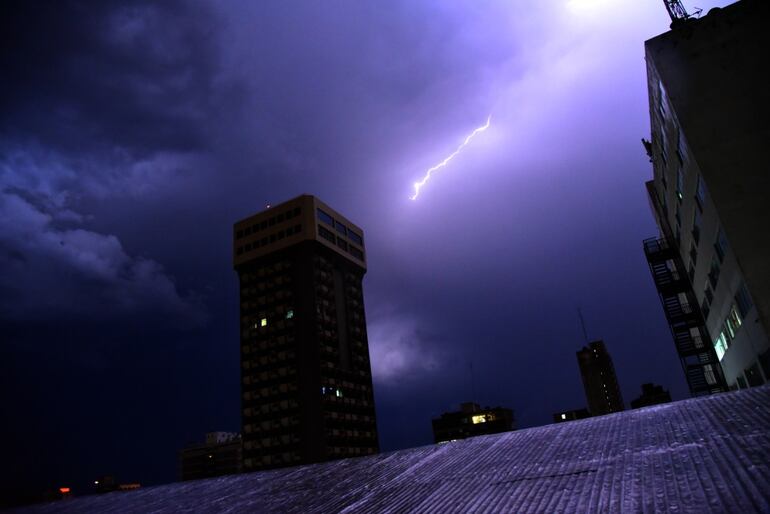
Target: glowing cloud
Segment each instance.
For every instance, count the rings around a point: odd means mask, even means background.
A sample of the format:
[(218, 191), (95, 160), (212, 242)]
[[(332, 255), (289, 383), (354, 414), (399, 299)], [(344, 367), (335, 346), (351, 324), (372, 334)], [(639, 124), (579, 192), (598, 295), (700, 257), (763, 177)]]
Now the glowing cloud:
[(432, 173), (446, 166), (473, 138), (477, 134), (486, 130), (490, 126), (491, 118), (491, 114), (484, 125), (475, 129), (472, 133), (467, 136), (463, 143), (459, 145), (457, 149), (440, 163), (427, 170), (425, 175), (421, 181), (414, 183), (415, 194), (409, 198), (414, 201), (419, 195), (421, 189), (428, 181), (431, 177)]

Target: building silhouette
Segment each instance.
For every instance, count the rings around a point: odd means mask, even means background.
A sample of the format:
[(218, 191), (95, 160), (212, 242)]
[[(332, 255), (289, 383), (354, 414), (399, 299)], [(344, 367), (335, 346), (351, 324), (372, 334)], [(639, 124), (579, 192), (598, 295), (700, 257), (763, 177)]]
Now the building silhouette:
[(472, 402), (461, 403), (459, 411), (444, 413), (440, 417), (432, 419), (432, 425), (435, 443), (439, 443), (481, 435), (499, 433), (514, 430), (514, 415), (511, 409), (499, 407), (492, 408), (488, 407), (483, 408)]
[(624, 409), (623, 401), (612, 360), (603, 341), (599, 340), (590, 343), (577, 352), (577, 358), (585, 391), (589, 411), (592, 416), (597, 416), (625, 410)]
[(768, 2), (744, 0), (721, 9), (713, 9), (701, 19), (685, 18), (674, 21), (673, 29), (645, 42), (652, 142), (644, 142), (653, 165), (653, 179), (645, 184), (660, 232), (659, 237), (644, 241), (644, 247), (692, 396), (759, 385), (770, 379), (770, 358), (768, 336), (770, 325), (770, 188), (767, 167), (767, 150), (770, 98), (768, 94), (766, 56), (770, 54), (770, 36), (766, 28), (770, 13)]
[(565, 411), (561, 411), (553, 414), (553, 419), (555, 423), (560, 423), (582, 419), (585, 419), (591, 417), (590, 412), (584, 408)]
[(651, 383), (642, 384), (642, 392), (641, 396), (631, 401), (631, 407), (632, 409), (659, 404), (668, 403), (672, 401), (669, 391), (664, 390), (662, 386)]
[(361, 280), (367, 270), (363, 231), (340, 214), (313, 196), (303, 195), (237, 222), (234, 227), (234, 266), (240, 281), (240, 332), (241, 336), (243, 465), (245, 470), (263, 469), (378, 453), (378, 441)]
[(205, 443), (190, 445), (183, 449), (179, 453), (180, 476), (182, 481), (213, 477), (238, 473), (242, 470), (242, 444), (240, 434), (224, 432), (211, 432), (206, 434)]

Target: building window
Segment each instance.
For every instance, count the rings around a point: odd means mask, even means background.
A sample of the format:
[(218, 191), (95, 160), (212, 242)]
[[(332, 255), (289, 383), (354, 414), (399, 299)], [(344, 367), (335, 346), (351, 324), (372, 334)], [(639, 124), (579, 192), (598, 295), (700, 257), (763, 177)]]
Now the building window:
[(347, 227), (343, 224), (338, 221), (335, 221), (334, 225), (337, 231), (343, 235), (347, 235)]
[(708, 276), (710, 282), (712, 287), (716, 290), (716, 285), (718, 281), (720, 273), (720, 263), (718, 258), (715, 254), (712, 258), (710, 270)]
[(339, 237), (337, 237), (337, 245), (341, 248), (346, 251), (348, 250), (348, 245), (346, 241)]
[(697, 245), (699, 242), (701, 227), (702, 220), (701, 219), (701, 213), (697, 206), (694, 210), (693, 218), (693, 222), (692, 235), (694, 240)]
[(364, 255), (362, 251), (357, 248), (350, 246), (348, 249), (349, 253), (358, 259), (362, 261), (364, 260)]
[(720, 262), (723, 262), (728, 249), (728, 244), (724, 233), (720, 227), (717, 236), (716, 241), (714, 245), (715, 250)]
[(332, 243), (336, 243), (336, 239), (335, 235), (331, 231), (320, 225), (318, 225), (318, 231), (320, 236), (329, 241)]
[(363, 241), (361, 236), (353, 231), (349, 229), (348, 230), (348, 236), (352, 241), (360, 246), (363, 246)]
[(703, 180), (701, 175), (698, 175), (697, 179), (696, 194), (696, 202), (699, 208), (702, 210), (705, 204), (706, 189), (705, 184)]
[(294, 311), (290, 309), (288, 310), (287, 311), (285, 317), (287, 319), (292, 319), (294, 316)]
[(667, 94), (665, 89), (661, 81), (659, 79), (658, 84), (658, 110), (660, 115), (663, 122), (667, 116)]
[(679, 160), (680, 166), (683, 166), (685, 162), (686, 146), (683, 133), (680, 127), (678, 133), (677, 151), (677, 155)]
[(268, 322), (267, 318), (262, 318), (260, 321), (260, 327), (266, 327)]
[(704, 298), (701, 304), (701, 309), (704, 320), (707, 320), (710, 312), (710, 305), (708, 300), (704, 296)]
[(319, 220), (325, 223), (330, 226), (334, 226), (334, 221), (333, 217), (321, 209), (317, 209), (317, 215)]
[(738, 310), (742, 318), (745, 319), (749, 311), (753, 307), (753, 303), (752, 301), (745, 283), (742, 282), (737, 291), (735, 298), (735, 302), (738, 308)]
[(726, 324), (729, 331), (732, 337), (734, 338), (743, 321), (736, 304), (732, 304), (726, 320)]

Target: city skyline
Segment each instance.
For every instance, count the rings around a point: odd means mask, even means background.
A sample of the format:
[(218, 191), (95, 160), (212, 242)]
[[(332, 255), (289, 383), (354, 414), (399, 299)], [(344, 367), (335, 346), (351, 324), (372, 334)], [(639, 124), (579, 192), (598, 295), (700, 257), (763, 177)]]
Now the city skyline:
[[(650, 135), (643, 41), (668, 30), (669, 20), (661, 2), (555, 1), (483, 8), (407, 2), (387, 8), (368, 5), (333, 7), (206, 3), (64, 5), (56, 12), (22, 6), (8, 9), (3, 31), (18, 44), (1, 60), (7, 79), (0, 87), (0, 319), (4, 356), (0, 376), (3, 404), (16, 421), (1, 431), (16, 446), (10, 460), (14, 480), (38, 484), (113, 474), (150, 485), (176, 478), (176, 450), (210, 431), (238, 431), (240, 406), (237, 286), (229, 255), (232, 221), (303, 193), (316, 194), (366, 230), (369, 269), (364, 286), (380, 444), (383, 451), (431, 443), (431, 419), (465, 401), (514, 408), (519, 428), (550, 424), (553, 412), (585, 404), (573, 352), (584, 340), (575, 308), (582, 308), (590, 337), (609, 340), (625, 398), (635, 397), (640, 383), (659, 383), (678, 400), (689, 395), (640, 242), (656, 232), (642, 185), (652, 171), (639, 139)], [(491, 112), (493, 121), (413, 202), (408, 198), (424, 171), (450, 155)]]

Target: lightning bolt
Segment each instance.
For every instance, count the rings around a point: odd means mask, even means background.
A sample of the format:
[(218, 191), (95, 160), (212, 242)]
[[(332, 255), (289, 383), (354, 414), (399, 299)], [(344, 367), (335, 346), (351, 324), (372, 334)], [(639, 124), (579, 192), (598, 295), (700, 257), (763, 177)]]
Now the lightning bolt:
[(421, 188), (428, 182), (431, 177), (432, 173), (446, 166), (455, 156), (459, 154), (462, 149), (479, 133), (485, 131), (490, 126), (491, 118), (491, 114), (484, 125), (477, 128), (467, 136), (463, 143), (459, 145), (457, 149), (440, 163), (427, 170), (425, 176), (418, 182), (414, 182), (414, 195), (409, 198), (414, 201), (419, 195)]

